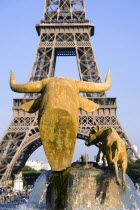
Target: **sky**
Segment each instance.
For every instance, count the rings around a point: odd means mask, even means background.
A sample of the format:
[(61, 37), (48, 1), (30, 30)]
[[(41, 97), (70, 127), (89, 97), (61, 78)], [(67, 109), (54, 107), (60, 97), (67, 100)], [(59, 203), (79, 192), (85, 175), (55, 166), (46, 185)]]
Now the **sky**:
[[(126, 134), (133, 145), (137, 145), (139, 154), (140, 152), (140, 125), (139, 121), (140, 117), (140, 93), (139, 95), (140, 87), (140, 11), (140, 0), (85, 0), (86, 12), (87, 19), (89, 19), (95, 26), (95, 35), (91, 38), (96, 59), (102, 80), (103, 82), (109, 68), (111, 71), (112, 85), (111, 89), (107, 92), (107, 97), (117, 97), (117, 117)], [(0, 138), (2, 138), (11, 121), (13, 116), (12, 107), (12, 99), (22, 97), (22, 94), (12, 92), (9, 86), (9, 77), (11, 68), (14, 71), (17, 83), (23, 83), (28, 81), (36, 52), (39, 38), (35, 29), (35, 25), (40, 22), (43, 18), (45, 0), (0, 0), (0, 76), (1, 80), (0, 85)], [(79, 79), (77, 66), (75, 57), (58, 57), (57, 59), (55, 76), (66, 76)], [(91, 161), (96, 154), (96, 150), (93, 147), (87, 148), (82, 140), (77, 140), (74, 156), (75, 161), (81, 154), (88, 153)], [(29, 159), (35, 159), (46, 161), (46, 157), (43, 155), (42, 148), (37, 149)]]

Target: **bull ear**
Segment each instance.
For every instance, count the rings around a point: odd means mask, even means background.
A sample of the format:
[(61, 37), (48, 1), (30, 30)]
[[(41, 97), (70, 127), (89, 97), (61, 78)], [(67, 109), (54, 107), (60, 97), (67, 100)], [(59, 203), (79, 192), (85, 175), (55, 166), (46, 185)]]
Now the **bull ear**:
[(99, 125), (97, 123), (95, 130), (96, 128), (96, 132), (98, 132), (100, 129)]
[(38, 110), (40, 106), (40, 104), (42, 100), (42, 96), (34, 100), (28, 101), (30, 102), (25, 103), (19, 107), (24, 111), (29, 113), (33, 113), (37, 111), (38, 111)]
[(111, 145), (112, 159), (113, 160), (115, 160), (117, 158), (118, 150), (118, 144), (116, 140), (115, 143), (114, 141), (112, 145)]
[(89, 100), (86, 98), (79, 96), (79, 108), (80, 108), (88, 112), (92, 112), (98, 109), (99, 108), (99, 104), (95, 103), (94, 102)]

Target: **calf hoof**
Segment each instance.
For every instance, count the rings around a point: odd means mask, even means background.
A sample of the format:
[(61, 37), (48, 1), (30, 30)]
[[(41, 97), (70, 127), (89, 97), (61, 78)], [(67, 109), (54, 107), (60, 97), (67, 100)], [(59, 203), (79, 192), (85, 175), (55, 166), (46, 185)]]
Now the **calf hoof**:
[(122, 184), (122, 190), (125, 191), (126, 191), (126, 183), (124, 181)]
[(117, 184), (121, 186), (121, 181), (119, 179), (115, 182), (117, 182)]

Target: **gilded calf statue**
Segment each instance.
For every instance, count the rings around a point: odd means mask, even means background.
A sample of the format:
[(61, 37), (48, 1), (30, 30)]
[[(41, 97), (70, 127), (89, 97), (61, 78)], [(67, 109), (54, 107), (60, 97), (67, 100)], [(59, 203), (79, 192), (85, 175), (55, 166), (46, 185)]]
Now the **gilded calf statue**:
[(40, 97), (27, 103), (23, 104), (20, 108), (25, 111), (31, 113), (38, 111), (39, 127), (40, 134), (42, 142), (44, 149), (52, 170), (55, 171), (61, 171), (65, 169), (71, 165), (72, 158), (73, 156), (76, 138), (78, 130), (79, 122), (79, 114), (78, 109), (82, 109), (88, 112), (92, 112), (99, 108), (99, 105), (83, 97), (79, 96), (79, 92), (100, 92), (105, 91), (109, 89), (111, 85), (110, 72), (108, 72), (105, 83), (95, 83), (91, 82), (79, 81), (74, 79), (63, 77), (54, 77), (45, 79), (40, 81), (32, 82), (21, 84), (16, 84), (15, 78), (13, 73), (11, 71), (10, 83), (11, 89), (16, 92), (29, 93), (39, 93), (42, 95)]
[(116, 177), (118, 184), (121, 184), (121, 182), (118, 173), (118, 164), (122, 165), (121, 166), (122, 173), (122, 189), (124, 190), (126, 189), (125, 174), (127, 167), (127, 156), (126, 147), (124, 142), (120, 137), (114, 128), (104, 128), (100, 130), (98, 125), (90, 134), (89, 136), (89, 140), (85, 142), (85, 144), (86, 146), (95, 145), (99, 147), (99, 152), (97, 156), (97, 162), (100, 158), (100, 152), (104, 153), (103, 154), (103, 159), (106, 159), (109, 167), (114, 169), (115, 171)]

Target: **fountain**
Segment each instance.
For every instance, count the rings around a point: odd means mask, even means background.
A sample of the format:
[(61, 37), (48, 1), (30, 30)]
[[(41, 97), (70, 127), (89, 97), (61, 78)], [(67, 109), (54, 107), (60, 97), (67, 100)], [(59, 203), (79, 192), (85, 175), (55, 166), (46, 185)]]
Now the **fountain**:
[[(40, 81), (23, 84), (16, 84), (13, 72), (11, 75), (10, 83), (12, 90), (18, 92), (31, 93), (41, 93), (40, 97), (27, 103), (22, 105), (21, 109), (30, 113), (39, 110), (39, 126), (41, 138), (44, 149), (52, 170), (44, 173), (39, 177), (36, 183), (26, 208), (55, 210), (64, 209), (72, 209), (76, 210), (91, 209), (134, 209), (140, 205), (140, 199), (135, 191), (132, 181), (127, 177), (125, 186), (124, 174), (127, 164), (127, 160), (123, 158), (123, 155), (126, 159), (126, 151), (121, 139), (116, 140), (117, 133), (110, 136), (111, 131), (108, 130), (104, 133), (99, 130), (99, 133), (103, 133), (105, 138), (99, 138), (99, 135), (94, 133), (89, 141), (98, 146), (102, 151), (106, 157), (108, 164), (113, 170), (106, 168), (99, 167), (97, 163), (92, 162), (80, 163), (76, 162), (71, 165), (78, 128), (78, 109), (80, 108), (85, 110), (88, 112), (92, 112), (97, 109), (99, 105), (83, 97), (79, 96), (79, 92), (103, 92), (111, 87), (110, 73), (109, 71), (105, 83), (97, 83), (80, 81), (69, 78), (59, 77), (50, 78)], [(121, 160), (123, 172), (123, 178), (118, 171), (117, 162)], [(118, 185), (119, 181), (119, 176), (122, 181), (122, 187)], [(111, 140), (110, 146), (107, 142)], [(121, 149), (121, 153), (117, 152)], [(113, 171), (115, 166), (115, 174)]]
[[(86, 168), (83, 166), (77, 168), (76, 164), (68, 171), (55, 173), (51, 171), (46, 172), (40, 175), (36, 182), (35, 186), (27, 204), (27, 208), (40, 209), (72, 209), (76, 210), (91, 209), (138, 209), (140, 208), (140, 197), (136, 191), (133, 183), (130, 178), (126, 174), (126, 179), (127, 185), (125, 193), (121, 188), (116, 182), (115, 177), (113, 172), (107, 169), (103, 169), (92, 166), (95, 164), (90, 162)], [(120, 172), (119, 174), (120, 178), (121, 176)]]

